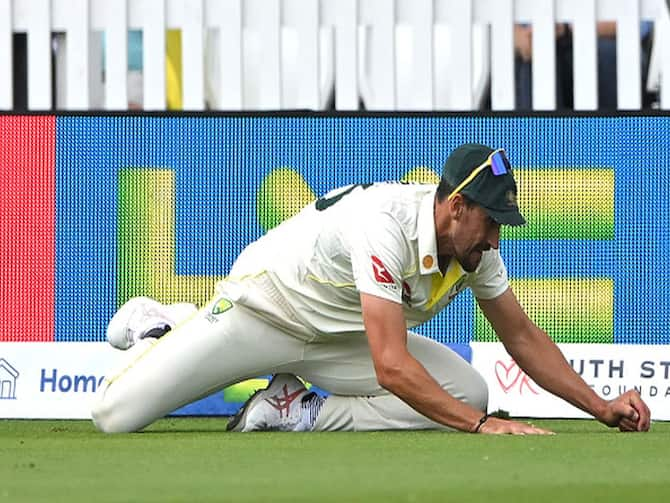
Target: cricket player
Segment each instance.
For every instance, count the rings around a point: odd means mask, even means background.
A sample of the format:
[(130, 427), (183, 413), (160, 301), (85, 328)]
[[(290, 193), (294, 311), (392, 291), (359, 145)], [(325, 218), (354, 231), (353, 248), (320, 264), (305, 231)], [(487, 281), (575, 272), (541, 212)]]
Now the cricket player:
[[(539, 385), (609, 425), (624, 431), (648, 431), (651, 413), (635, 389), (608, 402), (599, 397), (570, 366), (552, 340), (526, 316), (510, 287), (499, 249), (500, 226), (526, 223), (517, 206), (517, 188), (506, 152), (478, 144), (465, 144), (452, 151), (445, 164), (439, 185), (391, 183), (347, 186), (327, 194), (244, 249), (208, 304), (199, 310), (187, 304), (165, 306), (147, 298), (132, 299), (119, 310), (108, 325), (107, 338), (113, 346), (127, 350), (118, 370), (108, 372), (92, 411), (93, 423), (103, 432), (127, 432), (139, 430), (183, 405), (238, 382), (261, 375), (275, 374), (266, 389), (256, 392), (227, 426), (232, 431), (276, 430), (299, 431), (417, 429), (439, 428), (485, 434), (550, 434), (530, 424), (487, 415), (488, 389), (478, 372), (446, 346), (410, 331), (442, 310), (464, 289), (470, 288), (494, 330), (518, 365)], [(298, 376), (331, 393), (326, 399), (308, 391)]]

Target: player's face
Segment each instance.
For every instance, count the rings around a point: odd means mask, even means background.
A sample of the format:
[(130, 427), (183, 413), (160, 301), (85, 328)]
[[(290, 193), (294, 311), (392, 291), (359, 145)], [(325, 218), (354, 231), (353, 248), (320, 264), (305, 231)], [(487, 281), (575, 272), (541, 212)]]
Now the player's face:
[(490, 218), (486, 212), (478, 205), (464, 207), (460, 216), (454, 223), (451, 235), (452, 256), (456, 258), (466, 272), (474, 272), (481, 261), (483, 252), (491, 249), (499, 247), (500, 225)]

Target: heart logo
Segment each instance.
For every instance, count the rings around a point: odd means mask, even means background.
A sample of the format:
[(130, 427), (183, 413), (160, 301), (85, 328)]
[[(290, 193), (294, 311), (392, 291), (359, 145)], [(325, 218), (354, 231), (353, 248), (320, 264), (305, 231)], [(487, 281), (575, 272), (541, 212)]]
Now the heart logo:
[(505, 393), (508, 393), (516, 384), (522, 374), (522, 370), (519, 368), (514, 360), (510, 360), (507, 366), (503, 361), (499, 360), (495, 364), (495, 371), (496, 377), (501, 387)]

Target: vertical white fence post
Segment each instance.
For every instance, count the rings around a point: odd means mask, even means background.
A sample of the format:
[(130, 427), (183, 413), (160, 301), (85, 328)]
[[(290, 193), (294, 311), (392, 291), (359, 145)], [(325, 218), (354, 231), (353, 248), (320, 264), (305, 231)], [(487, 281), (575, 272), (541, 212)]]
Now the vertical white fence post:
[(112, 110), (120, 110), (128, 108), (127, 70), (128, 66), (128, 9), (127, 0), (118, 0), (113, 3), (105, 2), (104, 7), (106, 12), (105, 49), (105, 108)]
[(12, 74), (13, 58), (12, 49), (13, 45), (12, 14), (12, 4), (11, 0), (0, 0), (0, 110), (13, 108), (13, 83)]
[(144, 91), (143, 96), (145, 110), (166, 110), (166, 77), (165, 73), (166, 57), (166, 15), (165, 0), (142, 0), (140, 7), (144, 8), (142, 14), (144, 31), (143, 42), (143, 77)]
[(338, 0), (337, 4), (325, 0), (328, 6), (337, 8), (334, 15), (335, 33), (335, 107), (339, 110), (358, 110), (359, 97), (358, 84), (358, 61), (360, 47), (358, 37), (358, 0)]
[(554, 110), (556, 106), (556, 34), (554, 8), (554, 0), (535, 0), (533, 7), (532, 42), (532, 104), (534, 110)]
[(616, 43), (617, 77), (617, 109), (641, 109), (641, 83), (640, 38), (640, 8), (638, 0), (618, 1)]
[(657, 18), (657, 27), (660, 31), (659, 39), (661, 48), (662, 48), (660, 66), (661, 66), (660, 99), (660, 105), (662, 109), (670, 110), (670, 14), (667, 6), (663, 5), (663, 0), (659, 0), (659, 15)]
[[(304, 109), (319, 109), (320, 101), (319, 59), (320, 49), (320, 39), (319, 35), (320, 17), (320, 11), (319, 0), (285, 0), (284, 6), (286, 10), (285, 19), (289, 14), (289, 8), (292, 12), (291, 16), (296, 22), (294, 27), (297, 31), (298, 35), (297, 73), (292, 79), (294, 83), (297, 76), (296, 86), (298, 90), (297, 101), (297, 108)], [(282, 72), (286, 83), (288, 77)]]
[[(252, 96), (245, 96), (245, 107), (252, 109), (282, 109), (282, 82), (281, 67), (282, 45), (280, 28), (281, 24), (281, 0), (247, 0), (242, 3), (244, 29), (250, 31), (250, 36), (260, 41), (257, 54), (253, 54), (247, 50), (246, 42), (247, 38), (243, 37), (243, 54), (246, 59), (260, 66), (257, 70), (245, 64), (244, 71), (245, 75), (244, 86), (250, 88), (257, 87), (258, 91), (252, 104), (251, 100)], [(260, 61), (255, 61), (255, 57), (259, 57)], [(251, 82), (255, 78), (257, 82)]]
[(473, 66), (472, 62), (473, 46), (472, 42), (473, 36), (473, 5), (472, 0), (449, 0), (444, 2), (444, 8), (448, 17), (449, 29), (449, 40), (452, 55), (451, 60), (454, 68), (458, 68), (458, 77), (452, 81), (452, 90), (450, 102), (447, 108), (453, 110), (470, 110), (473, 106)]
[(183, 16), (181, 20), (183, 24), (182, 35), (182, 78), (183, 106), (184, 110), (204, 110), (204, 45), (203, 14), (203, 0), (183, 0)]
[(207, 18), (211, 21), (209, 27), (218, 32), (218, 37), (211, 36), (210, 40), (217, 42), (217, 46), (212, 48), (216, 55), (215, 70), (218, 74), (211, 79), (218, 88), (213, 90), (218, 102), (218, 108), (225, 110), (236, 110), (244, 108), (243, 85), (243, 64), (242, 59), (243, 45), (242, 41), (243, 15), (242, 0), (209, 0), (207, 7)]
[[(493, 0), (492, 5), (491, 34), (492, 45), (491, 50), (491, 69), (492, 109), (497, 110), (513, 110), (515, 106), (514, 78), (514, 6), (512, 0)], [(479, 104), (473, 104), (472, 109)]]
[(432, 0), (424, 0), (409, 2), (404, 3), (412, 6), (413, 50), (413, 70), (412, 86), (414, 90), (414, 97), (413, 108), (419, 110), (433, 110), (435, 102), (434, 41), (434, 12)]
[(28, 109), (33, 110), (48, 110), (52, 108), (51, 86), (52, 82), (52, 66), (51, 57), (52, 53), (51, 38), (51, 0), (25, 0), (27, 9), (30, 14), (27, 20), (28, 87)]
[(363, 25), (369, 27), (366, 33), (366, 53), (364, 57), (364, 74), (360, 76), (368, 79), (370, 94), (367, 107), (372, 110), (396, 110), (395, 25), (395, 6), (396, 0), (360, 0), (360, 18)]
[(596, 0), (575, 0), (572, 7), (574, 19), (573, 40), (573, 48), (574, 68), (573, 72), (574, 84), (574, 110), (596, 110), (598, 105), (597, 82), (597, 43), (596, 20)]
[(66, 35), (67, 52), (66, 61), (66, 109), (84, 110), (90, 108), (89, 65), (90, 33), (89, 22), (89, 0), (69, 0), (67, 21), (68, 25)]

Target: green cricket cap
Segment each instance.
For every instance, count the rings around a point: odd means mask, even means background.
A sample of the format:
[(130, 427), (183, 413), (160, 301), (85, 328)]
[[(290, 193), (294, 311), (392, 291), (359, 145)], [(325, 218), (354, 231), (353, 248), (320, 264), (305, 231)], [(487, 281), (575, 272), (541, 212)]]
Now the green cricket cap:
[[(517, 186), (512, 171), (511, 166), (504, 153), (501, 151), (506, 172), (496, 175), (491, 167), (486, 167), (458, 191), (483, 208), (492, 219), (500, 224), (514, 226), (524, 225), (526, 221), (520, 212), (517, 201)], [(448, 157), (443, 168), (442, 178), (453, 188), (457, 188), (471, 175), (473, 171), (484, 163), (495, 150), (485, 145), (473, 143), (469, 143), (457, 147)]]

